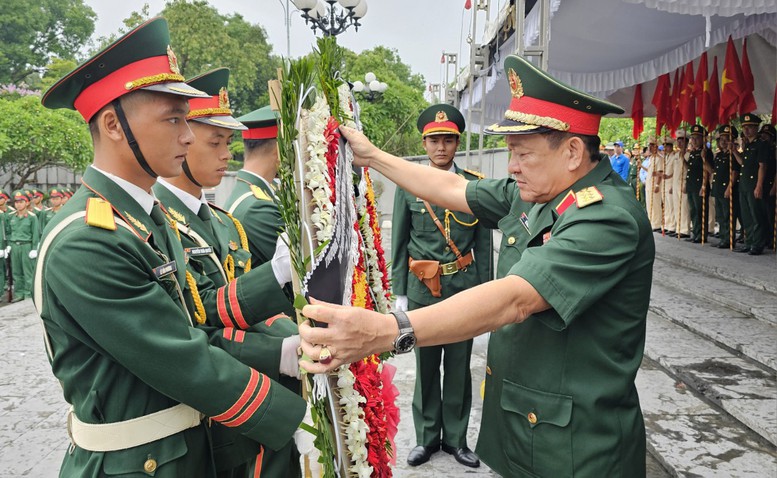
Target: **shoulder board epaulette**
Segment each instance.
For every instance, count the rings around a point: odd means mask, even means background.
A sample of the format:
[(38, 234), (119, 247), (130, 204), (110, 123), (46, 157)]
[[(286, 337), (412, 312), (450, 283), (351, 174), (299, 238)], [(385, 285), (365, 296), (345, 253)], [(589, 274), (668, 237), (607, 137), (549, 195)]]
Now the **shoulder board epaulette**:
[(116, 230), (116, 224), (111, 204), (103, 199), (94, 197), (87, 200), (85, 221), (87, 225), (108, 230)]
[(271, 201), (273, 200), (259, 187), (255, 185), (250, 185), (251, 190), (254, 195), (257, 199)]
[(467, 169), (461, 169), (465, 172), (472, 175), (477, 177), (479, 179), (484, 179), (485, 177), (485, 175), (484, 174), (480, 172), (474, 171)]
[(589, 205), (603, 201), (603, 196), (599, 190), (595, 186), (591, 186), (583, 189), (579, 191), (575, 194), (577, 207), (579, 208), (583, 208)]

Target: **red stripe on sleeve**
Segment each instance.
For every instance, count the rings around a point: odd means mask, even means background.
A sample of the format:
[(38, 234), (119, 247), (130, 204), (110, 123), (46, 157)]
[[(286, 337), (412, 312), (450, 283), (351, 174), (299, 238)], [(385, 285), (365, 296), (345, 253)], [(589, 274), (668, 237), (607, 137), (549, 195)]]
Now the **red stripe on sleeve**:
[(222, 424), (231, 427), (236, 427), (241, 425), (248, 421), (260, 407), (267, 396), (271, 384), (270, 379), (262, 374), (262, 382), (259, 391), (254, 399), (239, 416), (231, 420), (222, 422)]
[[(212, 419), (220, 422), (223, 421), (233, 419), (248, 402), (255, 392), (260, 379), (260, 374), (256, 370), (251, 369), (250, 377), (247, 385), (240, 397), (227, 411), (219, 415), (212, 417)], [(266, 382), (267, 380), (262, 381)]]
[(238, 328), (244, 329), (248, 329), (249, 327), (248, 323), (244, 319), (237, 296), (237, 280), (231, 282), (228, 286), (229, 300), (230, 306), (232, 313), (234, 319), (237, 324)]
[(228, 313), (226, 305), (226, 301), (227, 289), (226, 291), (227, 286), (223, 286), (217, 290), (217, 310), (219, 318), (226, 327), (235, 327)]

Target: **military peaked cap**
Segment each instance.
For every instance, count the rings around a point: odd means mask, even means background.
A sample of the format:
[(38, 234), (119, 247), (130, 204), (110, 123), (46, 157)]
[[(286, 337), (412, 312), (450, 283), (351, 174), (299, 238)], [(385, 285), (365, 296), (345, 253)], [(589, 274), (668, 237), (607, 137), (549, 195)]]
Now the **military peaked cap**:
[(278, 113), (272, 110), (270, 106), (268, 105), (238, 118), (238, 120), (248, 128), (241, 133), (244, 140), (261, 139), (268, 139), (277, 138), (278, 132)]
[(187, 83), (193, 88), (206, 92), (210, 96), (206, 98), (191, 98), (189, 102), (190, 110), (187, 116), (187, 120), (194, 121), (219, 127), (236, 130), (246, 130), (245, 126), (233, 117), (228, 92), (228, 86), (230, 70), (226, 68), (220, 68), (205, 73), (191, 79)]
[(417, 121), (417, 127), (424, 137), (435, 135), (453, 135), (460, 136), (467, 126), (464, 117), (458, 109), (448, 104), (436, 104), (429, 107), (422, 111)]

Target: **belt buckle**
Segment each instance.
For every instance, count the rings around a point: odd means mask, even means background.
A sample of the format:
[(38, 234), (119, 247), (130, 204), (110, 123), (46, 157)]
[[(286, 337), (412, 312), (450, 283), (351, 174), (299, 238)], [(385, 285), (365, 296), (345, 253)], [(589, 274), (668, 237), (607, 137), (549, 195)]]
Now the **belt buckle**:
[(450, 275), (455, 273), (459, 270), (458, 266), (456, 262), (450, 262), (452, 263), (441, 264), (442, 275)]

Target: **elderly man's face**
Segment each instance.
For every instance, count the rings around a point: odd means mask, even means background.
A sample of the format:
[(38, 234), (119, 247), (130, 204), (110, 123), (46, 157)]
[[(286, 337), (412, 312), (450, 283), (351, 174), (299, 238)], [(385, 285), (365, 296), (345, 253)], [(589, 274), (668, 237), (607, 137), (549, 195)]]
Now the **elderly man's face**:
[(524, 201), (540, 203), (548, 202), (569, 186), (568, 181), (569, 170), (566, 161), (561, 153), (561, 146), (555, 149), (551, 147), (547, 139), (538, 133), (528, 135), (507, 135), (505, 140), (510, 154), (508, 166), (508, 172), (513, 176), (520, 191), (521, 197)]

